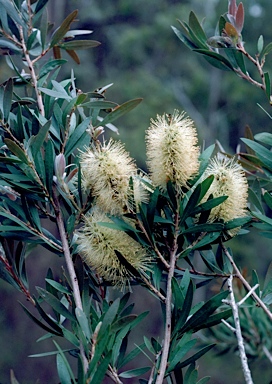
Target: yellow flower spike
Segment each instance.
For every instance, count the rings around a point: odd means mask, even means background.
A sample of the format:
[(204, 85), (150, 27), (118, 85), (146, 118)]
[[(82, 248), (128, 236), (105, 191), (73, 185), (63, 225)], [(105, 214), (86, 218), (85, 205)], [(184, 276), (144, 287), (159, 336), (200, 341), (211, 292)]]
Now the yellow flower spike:
[(147, 151), (147, 164), (151, 173), (151, 178), (155, 186), (159, 186), (162, 190), (166, 190), (168, 181), (173, 182), (178, 192), (181, 192), (182, 187), (186, 186), (189, 179), (193, 177), (197, 172), (199, 168), (199, 148), (197, 145), (197, 133), (193, 122), (190, 118), (186, 117), (184, 112), (179, 113), (176, 109), (171, 117), (167, 115), (157, 116), (157, 120), (152, 120), (149, 128), (146, 133)]
[(96, 199), (96, 204), (105, 212), (115, 215), (120, 215), (128, 210), (130, 202), (133, 198), (133, 192), (129, 185), (130, 177), (136, 174), (137, 170), (136, 166), (133, 160), (125, 150), (123, 144), (111, 140), (106, 144), (104, 144), (99, 147), (90, 147), (81, 157), (81, 161), (83, 180), (82, 185), (86, 190), (90, 189), (92, 194)]
[(85, 224), (79, 232), (77, 241), (78, 245), (78, 251), (82, 256), (87, 265), (95, 269), (100, 276), (114, 285), (120, 288), (124, 288), (129, 282), (133, 276), (131, 272), (125, 265), (121, 263), (117, 256), (115, 251), (119, 252), (129, 264), (139, 272), (143, 272), (147, 270), (149, 261), (146, 251), (141, 245), (124, 232), (101, 225), (102, 222), (112, 223), (106, 214), (95, 208), (93, 212), (85, 217)]
[[(228, 196), (228, 198), (222, 203), (212, 209), (209, 217), (209, 221), (223, 220), (225, 222), (242, 217), (247, 216), (247, 211), (248, 183), (244, 172), (241, 166), (234, 160), (225, 159), (221, 160), (217, 158), (213, 159), (203, 175), (202, 180), (211, 175), (214, 175), (214, 180), (209, 189), (202, 202), (206, 201), (211, 193), (214, 198), (222, 196)], [(240, 228), (235, 229), (228, 231), (229, 235), (232, 236), (236, 235)]]

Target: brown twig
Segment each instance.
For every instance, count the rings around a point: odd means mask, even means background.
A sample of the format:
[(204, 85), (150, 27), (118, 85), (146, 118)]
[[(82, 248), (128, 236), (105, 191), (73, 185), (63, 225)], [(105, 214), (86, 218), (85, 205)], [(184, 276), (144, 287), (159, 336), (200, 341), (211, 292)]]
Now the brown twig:
[(14, 271), (13, 267), (10, 265), (8, 261), (4, 256), (0, 255), (0, 259), (1, 261), (5, 266), (5, 268), (10, 275), (12, 279), (16, 282), (20, 289), (22, 293), (26, 296), (27, 300), (33, 304), (35, 307), (35, 301), (28, 290), (24, 285), (20, 279)]
[(272, 314), (268, 308), (265, 304), (252, 288), (245, 278), (243, 276), (226, 247), (225, 246), (221, 240), (221, 246), (225, 254), (229, 260), (238, 278), (240, 279), (244, 286), (248, 291), (252, 291), (251, 295), (255, 300), (258, 304), (264, 311), (266, 313), (270, 320), (272, 320)]

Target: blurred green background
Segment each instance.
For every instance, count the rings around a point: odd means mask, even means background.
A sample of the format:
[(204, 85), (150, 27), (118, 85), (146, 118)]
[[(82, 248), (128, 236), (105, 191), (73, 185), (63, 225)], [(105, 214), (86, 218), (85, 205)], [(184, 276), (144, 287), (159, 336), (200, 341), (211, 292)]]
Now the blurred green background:
[[(174, 109), (185, 110), (194, 121), (198, 129), (200, 144), (206, 147), (218, 139), (227, 151), (234, 153), (239, 142), (239, 137), (244, 135), (245, 126), (249, 125), (254, 133), (262, 131), (271, 131), (271, 121), (257, 103), (269, 111), (269, 105), (263, 93), (258, 89), (238, 78), (234, 73), (221, 71), (209, 66), (205, 60), (187, 49), (177, 38), (171, 29), (171, 25), (178, 27), (177, 19), (188, 21), (189, 10), (194, 10), (200, 20), (205, 19), (204, 25), (208, 36), (213, 36), (218, 17), (227, 11), (228, 0), (113, 0), (49, 0), (48, 9), (50, 19), (57, 27), (68, 14), (75, 9), (79, 10), (79, 20), (72, 28), (93, 30), (92, 38), (102, 43), (98, 48), (78, 52), (81, 62), (79, 66), (69, 60), (61, 72), (61, 78), (69, 77), (73, 67), (75, 75), (77, 87), (86, 92), (113, 83), (106, 93), (107, 99), (120, 103), (135, 98), (142, 97), (143, 101), (137, 108), (116, 122), (120, 134), (118, 138), (125, 143), (127, 149), (137, 160), (139, 167), (145, 169), (145, 131), (149, 124), (150, 118), (155, 118), (157, 114), (172, 113)], [(36, 339), (43, 335), (36, 325), (29, 320), (20, 307), (18, 299), (26, 305), (24, 296), (14, 290), (4, 282), (0, 281), (0, 345), (1, 349), (0, 368), (0, 384), (9, 383), (9, 370), (13, 368), (20, 384), (41, 384), (58, 383), (54, 357), (42, 359), (27, 358), (28, 355), (54, 349), (51, 341), (36, 343)], [(246, 14), (243, 35), (247, 49), (253, 56), (257, 50), (257, 41), (262, 33), (266, 44), (272, 39), (271, 21), (272, 13), (272, 0), (244, 0)], [(257, 271), (262, 278), (271, 259), (272, 243), (250, 233), (230, 243), (238, 264)], [(216, 357), (213, 352), (199, 362), (201, 375), (212, 374), (211, 384), (236, 384), (243, 383), (238, 356), (228, 356)], [(36, 285), (43, 285), (43, 279), (49, 266), (55, 264), (54, 270), (58, 271), (63, 264), (63, 260), (57, 259), (41, 247), (38, 253), (29, 256), (28, 269), (33, 291)], [(270, 366), (265, 362), (255, 362), (252, 366), (255, 383), (269, 383), (272, 376)], [(144, 292), (140, 290), (140, 294), (134, 296), (140, 312), (148, 307), (156, 320), (156, 311), (160, 310), (154, 303), (140, 300)], [(160, 324), (153, 320), (151, 329), (147, 318), (139, 330), (153, 335), (160, 335)], [(4, 81), (12, 73), (6, 65), (5, 59), (0, 57), (0, 81)], [(272, 64), (268, 55), (267, 68)], [(255, 68), (249, 68), (254, 77)]]

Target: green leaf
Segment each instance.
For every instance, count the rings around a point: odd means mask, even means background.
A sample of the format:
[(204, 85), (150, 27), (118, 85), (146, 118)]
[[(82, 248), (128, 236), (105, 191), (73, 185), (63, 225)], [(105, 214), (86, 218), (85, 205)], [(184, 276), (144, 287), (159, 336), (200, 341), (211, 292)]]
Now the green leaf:
[(58, 291), (63, 293), (66, 294), (71, 295), (70, 289), (69, 291), (66, 287), (59, 283), (54, 280), (47, 278), (44, 280), (48, 283)]
[(226, 230), (228, 230), (242, 226), (250, 222), (251, 221), (251, 217), (247, 216), (248, 217), (236, 218), (234, 219), (225, 223), (224, 228)]
[(221, 204), (226, 200), (227, 200), (228, 196), (219, 196), (221, 197), (214, 198), (207, 201), (203, 203), (198, 205), (192, 212), (192, 215), (195, 215), (211, 209)]
[(212, 65), (219, 69), (224, 70), (229, 70), (234, 71), (234, 69), (230, 62), (223, 56), (215, 52), (205, 49), (194, 49), (194, 51), (205, 56), (206, 60)]
[(33, 158), (35, 161), (38, 152), (40, 151), (42, 147), (44, 142), (48, 136), (49, 128), (50, 130), (51, 122), (49, 121), (47, 121), (47, 123), (41, 127), (37, 135), (31, 137), (31, 144), (30, 144), (32, 152)]
[(270, 43), (266, 45), (261, 53), (260, 58), (260, 59), (271, 52), (272, 50), (272, 42), (270, 42)]
[(169, 363), (170, 361), (169, 366), (167, 369), (167, 373), (169, 373), (174, 370), (175, 370), (177, 365), (179, 364), (181, 360), (195, 345), (197, 341), (196, 339), (191, 340), (185, 343), (183, 341), (183, 337), (179, 342), (175, 348), (173, 355), (175, 356), (171, 356), (170, 354)]
[(141, 98), (137, 98), (126, 102), (121, 105), (120, 105), (117, 107), (111, 112), (100, 122), (99, 121), (99, 125), (104, 126), (109, 123), (113, 123), (112, 122), (133, 109), (138, 105), (140, 104), (142, 100)]
[[(192, 50), (198, 48), (196, 44), (195, 44), (185, 35), (180, 32), (176, 27), (172, 26), (171, 27), (172, 29), (176, 35), (188, 48)], [(182, 26), (182, 22), (180, 21), (179, 22)]]
[(265, 92), (267, 97), (270, 103), (271, 99), (270, 97), (271, 93), (271, 88), (270, 77), (268, 72), (265, 72), (264, 74), (265, 88)]
[(52, 329), (48, 327), (39, 320), (33, 315), (32, 314), (21, 302), (20, 304), (27, 315), (41, 328), (45, 330), (45, 331), (58, 336), (59, 336), (63, 335), (59, 333)]
[(62, 92), (46, 88), (42, 87), (39, 87), (39, 89), (41, 92), (54, 98), (60, 99), (64, 99), (69, 101), (72, 100), (71, 96), (68, 95), (66, 91), (64, 92)]
[(76, 127), (74, 131), (68, 140), (68, 141), (65, 148), (65, 155), (68, 156), (77, 148), (78, 148), (78, 145), (84, 134), (88, 134), (86, 132), (87, 127), (88, 128), (91, 121), (91, 117), (88, 117), (80, 124)]
[(204, 377), (197, 382), (197, 384), (205, 384), (210, 380), (210, 376), (206, 376)]
[(5, 87), (3, 101), (3, 112), (4, 118), (6, 121), (8, 120), (11, 109), (12, 100), (13, 92), (13, 81), (10, 77)]
[(53, 295), (44, 289), (40, 287), (36, 287), (37, 290), (41, 297), (55, 310), (60, 314), (66, 318), (72, 321), (76, 321), (74, 317), (64, 305)]
[(195, 330), (197, 331), (198, 329), (211, 328), (211, 327), (221, 323), (222, 318), (223, 319), (225, 320), (232, 316), (232, 310), (230, 309), (228, 309), (212, 315), (211, 315), (205, 323), (199, 325)]
[[(60, 351), (56, 350), (54, 351), (53, 351), (41, 353), (30, 355), (28, 355), (28, 357), (35, 358), (37, 358), (49, 356), (53, 356), (59, 354), (59, 352)], [(68, 352), (72, 350), (70, 349), (66, 349), (68, 350), (63, 350), (63, 352)], [(41, 340), (40, 338), (39, 340)]]
[(263, 222), (271, 225), (272, 227), (272, 219), (258, 212), (254, 211), (253, 210), (252, 215), (257, 218)]
[(260, 144), (248, 139), (242, 138), (240, 139), (248, 146), (255, 151), (255, 152), (257, 156), (265, 166), (272, 170), (272, 166), (271, 151), (270, 151), (266, 148)]
[(218, 308), (222, 305), (222, 300), (226, 298), (228, 296), (229, 292), (227, 291), (223, 291), (213, 297), (203, 304), (199, 310), (192, 315), (181, 330), (180, 332), (185, 332), (189, 330), (193, 330), (197, 327), (200, 326), (206, 322), (211, 314)]
[(130, 378), (139, 376), (144, 374), (149, 371), (151, 367), (141, 367), (143, 368), (138, 368), (126, 371), (119, 373), (119, 377), (126, 378)]
[(65, 35), (69, 30), (72, 23), (75, 19), (77, 16), (78, 12), (79, 11), (75, 10), (67, 16), (60, 26), (55, 32), (53, 36), (50, 44), (50, 48), (54, 47)]
[[(47, 12), (43, 12), (40, 19), (40, 27), (41, 45), (43, 50), (45, 49), (47, 37), (49, 24), (48, 19), (48, 14)], [(43, 0), (39, 0), (39, 2), (43, 2)], [(47, 1), (49, 0), (45, 0)]]
[(177, 368), (181, 369), (182, 368), (193, 363), (201, 357), (216, 345), (217, 344), (211, 344), (203, 348), (192, 356), (179, 364), (178, 364)]
[(207, 167), (210, 161), (210, 159), (214, 151), (215, 147), (215, 145), (213, 144), (204, 150), (201, 154), (199, 158), (200, 162), (199, 175), (202, 175)]
[(118, 298), (111, 304), (109, 308), (104, 315), (102, 322), (102, 325), (100, 329), (99, 334), (103, 334), (103, 333), (106, 329), (106, 328), (112, 324), (116, 316), (118, 309), (119, 309), (120, 299)]
[(197, 37), (202, 43), (206, 45), (207, 37), (196, 16), (194, 12), (192, 10), (189, 15), (189, 25)]
[(272, 209), (272, 197), (270, 193), (266, 191), (265, 192), (263, 196), (264, 200), (269, 208)]
[(17, 23), (20, 26), (25, 27), (25, 24), (22, 18), (21, 17), (22, 14), (17, 7), (14, 1), (12, 0), (8, 1), (4, 0), (0, 0), (0, 5), (6, 9), (6, 11), (13, 21)]
[(86, 107), (96, 109), (94, 108), (101, 109), (111, 109), (116, 107), (117, 105), (116, 103), (108, 101), (104, 101), (102, 98), (102, 100), (98, 100), (86, 102), (87, 103), (79, 104), (83, 107)]
[(67, 50), (79, 50), (92, 48), (100, 45), (101, 43), (97, 41), (93, 40), (71, 40), (73, 41), (64, 42), (60, 44), (59, 45), (60, 48)]
[(205, 223), (203, 224), (195, 224), (182, 232), (184, 234), (191, 233), (195, 233), (208, 232), (206, 233), (213, 232), (221, 231), (224, 229), (224, 225), (221, 223)]
[(195, 364), (191, 364), (187, 370), (184, 379), (184, 384), (196, 384), (197, 379), (198, 375), (198, 371), (195, 367)]
[(42, 67), (39, 74), (39, 78), (41, 78), (46, 75), (53, 70), (67, 62), (67, 60), (61, 59), (57, 59), (55, 60), (51, 60), (45, 63)]
[(142, 350), (145, 346), (145, 344), (144, 343), (139, 346), (138, 346), (126, 355), (126, 356), (120, 364), (118, 365), (119, 369), (127, 364), (131, 361), (142, 352)]
[(265, 144), (272, 146), (272, 133), (264, 132), (260, 132), (262, 133), (259, 133), (254, 136), (255, 140), (259, 141)]
[(76, 317), (81, 328), (83, 333), (85, 336), (88, 342), (89, 342), (90, 338), (91, 338), (90, 329), (89, 325), (88, 320), (85, 313), (79, 308), (77, 307), (75, 310)]
[(180, 331), (183, 327), (190, 313), (191, 308), (192, 306), (194, 291), (194, 286), (191, 280), (190, 281), (185, 296), (183, 300), (183, 304), (181, 308), (178, 308), (177, 313), (177, 320), (173, 330), (173, 336), (177, 334), (181, 335)]
[[(108, 368), (109, 362), (110, 364), (111, 355), (111, 351), (107, 353), (107, 354), (103, 359), (98, 366), (96, 371), (93, 377), (91, 382), (97, 384), (101, 384), (105, 376), (105, 374)], [(100, 357), (101, 359), (101, 356)]]
[(68, 384), (75, 383), (75, 379), (73, 382), (70, 373), (71, 368), (70, 367), (68, 362), (63, 353), (62, 354), (58, 353), (57, 356), (57, 369), (60, 381), (61, 384)]
[(41, 315), (42, 319), (44, 319), (47, 324), (57, 332), (58, 332), (59, 335), (62, 336), (62, 328), (49, 316), (46, 313), (40, 305), (37, 299), (34, 297), (36, 307), (40, 315)]
[(27, 164), (29, 163), (28, 158), (24, 150), (19, 147), (15, 142), (10, 139), (6, 138), (4, 141), (7, 146), (11, 152), (17, 156), (23, 163)]
[(38, 0), (35, 8), (35, 12), (36, 14), (45, 7), (48, 1), (49, 0)]
[(52, 195), (52, 189), (54, 170), (54, 149), (52, 140), (50, 140), (46, 143), (45, 148), (45, 159), (44, 164), (45, 168), (46, 180), (46, 187), (51, 197)]

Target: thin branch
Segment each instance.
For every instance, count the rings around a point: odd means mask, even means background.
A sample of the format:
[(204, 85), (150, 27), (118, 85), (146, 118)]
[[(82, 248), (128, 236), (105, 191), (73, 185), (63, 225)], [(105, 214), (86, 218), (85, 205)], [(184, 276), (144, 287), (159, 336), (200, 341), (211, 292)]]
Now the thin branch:
[(137, 222), (141, 230), (144, 234), (154, 250), (159, 259), (160, 259), (166, 268), (168, 271), (170, 267), (170, 265), (169, 264), (162, 255), (156, 245), (150, 238), (143, 225), (141, 221), (139, 220), (137, 220)]
[(11, 277), (17, 284), (22, 293), (26, 296), (27, 300), (31, 302), (34, 306), (36, 305), (35, 301), (32, 297), (30, 293), (23, 283), (14, 271), (13, 267), (9, 264), (8, 260), (2, 255), (0, 253), (0, 262), (2, 262), (5, 266), (5, 268)]
[[(199, 271), (194, 269), (190, 269), (189, 272), (191, 274), (198, 276), (208, 277), (219, 278), (228, 278), (229, 276), (229, 274), (227, 274), (221, 273), (223, 274), (217, 273), (211, 273)], [(176, 266), (176, 268), (177, 270), (185, 272), (187, 270), (186, 268), (182, 268), (178, 266)]]
[[(223, 319), (221, 319), (221, 322), (235, 334), (236, 334), (236, 328), (235, 328), (225, 320)], [(229, 302), (227, 301), (222, 300), (223, 302), (227, 302), (229, 305)]]
[(175, 232), (172, 247), (170, 254), (170, 267), (168, 273), (167, 285), (166, 296), (166, 315), (165, 326), (164, 339), (160, 364), (157, 378), (155, 384), (162, 384), (163, 382), (168, 362), (168, 357), (170, 346), (171, 335), (172, 303), (172, 279), (174, 275), (174, 272), (176, 264), (177, 257), (178, 243), (177, 243), (179, 224), (179, 215), (176, 211), (175, 218)]
[(245, 47), (241, 44), (240, 43), (237, 47), (238, 52), (239, 51), (245, 56), (256, 66), (262, 80), (262, 83), (256, 81), (252, 78), (250, 76), (248, 73), (246, 74), (239, 69), (239, 68), (234, 70), (238, 75), (251, 83), (259, 88), (264, 89), (262, 90), (266, 91), (266, 87), (264, 73), (263, 71), (264, 59), (260, 64), (258, 56), (256, 56), (256, 59), (249, 54), (244, 48)]
[(45, 112), (42, 98), (40, 90), (38, 88), (38, 83), (37, 78), (32, 60), (31, 59), (28, 51), (26, 45), (23, 32), (23, 27), (19, 26), (20, 35), (23, 52), (30, 71), (30, 73), (32, 80), (33, 86), (36, 94), (37, 100), (37, 102), (40, 114), (43, 116), (45, 115)]
[(238, 307), (235, 301), (232, 284), (233, 278), (232, 274), (228, 279), (228, 288), (230, 293), (230, 297), (229, 304), (230, 305), (232, 309), (235, 327), (236, 332), (235, 333), (237, 340), (239, 352), (242, 368), (244, 374), (245, 382), (248, 384), (253, 384), (253, 382), (248, 364), (247, 356), (246, 356), (244, 343), (240, 324)]
[(162, 295), (160, 291), (155, 288), (148, 280), (149, 279), (145, 278), (142, 274), (140, 279), (148, 286), (148, 288), (163, 302), (165, 302), (166, 299), (165, 296)]
[[(239, 269), (235, 263), (232, 257), (225, 246), (221, 240), (221, 246), (225, 254), (229, 260), (237, 276), (242, 282), (245, 288), (246, 288), (249, 292), (252, 288), (245, 278), (243, 276)], [(272, 314), (268, 308), (258, 295), (257, 295), (255, 291), (252, 291), (251, 295), (255, 300), (258, 304), (264, 311), (266, 313), (270, 320), (272, 320)]]
[(266, 346), (263, 346), (263, 351), (265, 355), (268, 359), (270, 362), (271, 364), (272, 362), (272, 355), (268, 350)]
[[(56, 216), (56, 220), (61, 240), (62, 241), (63, 251), (67, 268), (70, 278), (76, 307), (77, 307), (83, 311), (83, 307), (79, 287), (78, 281), (75, 270), (69, 247), (69, 245), (64, 225), (63, 219), (59, 202), (56, 192), (55, 188), (53, 188), (53, 193), (54, 207)], [(80, 342), (80, 354), (82, 358), (85, 374), (88, 369), (88, 361), (84, 349), (82, 342)]]
[(259, 284), (257, 284), (253, 287), (252, 287), (250, 291), (238, 302), (237, 303), (238, 306), (242, 305), (252, 294), (259, 286)]

